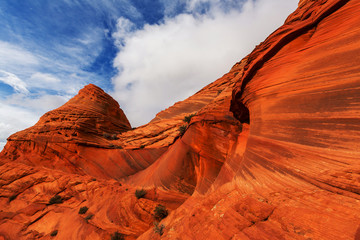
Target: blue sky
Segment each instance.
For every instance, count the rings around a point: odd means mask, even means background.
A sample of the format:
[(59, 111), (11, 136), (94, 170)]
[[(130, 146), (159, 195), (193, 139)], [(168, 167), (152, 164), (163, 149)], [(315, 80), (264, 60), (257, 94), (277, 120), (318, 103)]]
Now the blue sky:
[(0, 82), (0, 150), (10, 134), (33, 125), (46, 112), (60, 106), (73, 96), (86, 84), (93, 83), (99, 86), (112, 95), (120, 104), (133, 126), (144, 124), (153, 118), (156, 113), (189, 96), (227, 72), (235, 62), (240, 60), (268, 35), (283, 23), (286, 18), (297, 6), (297, 0), (101, 0), (1, 0), (0, 5)]

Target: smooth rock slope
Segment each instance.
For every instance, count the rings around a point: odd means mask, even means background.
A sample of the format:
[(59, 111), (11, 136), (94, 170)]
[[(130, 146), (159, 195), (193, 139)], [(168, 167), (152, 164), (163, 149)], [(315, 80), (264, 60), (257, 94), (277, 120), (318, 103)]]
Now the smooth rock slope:
[[(87, 86), (65, 105), (44, 115), (35, 126), (11, 136), (0, 156), (0, 239), (110, 239), (115, 232), (121, 233), (127, 239), (222, 239), (226, 240), (247, 239), (360, 239), (360, 16), (360, 2), (355, 0), (300, 0), (298, 9), (290, 15), (284, 24), (226, 74), (191, 97), (161, 112), (148, 124), (132, 130), (125, 116), (115, 101), (94, 85)], [(154, 228), (154, 209), (160, 203), (168, 209), (169, 215)], [(147, 192), (143, 198), (136, 198), (135, 191), (144, 188)], [(62, 201), (51, 205), (49, 200), (57, 194)], [(78, 214), (79, 208), (85, 206), (89, 208), (85, 215)], [(183, 122), (184, 116), (195, 114), (188, 123)], [(179, 126), (183, 126), (184, 132), (180, 135)], [(58, 235), (50, 236), (56, 230)]]

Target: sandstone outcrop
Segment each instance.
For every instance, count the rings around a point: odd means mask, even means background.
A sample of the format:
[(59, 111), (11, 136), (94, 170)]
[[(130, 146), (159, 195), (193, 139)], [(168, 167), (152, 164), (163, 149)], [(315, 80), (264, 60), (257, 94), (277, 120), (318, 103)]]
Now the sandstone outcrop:
[[(289, 16), (284, 25), (274, 32), (250, 54), (236, 65), (226, 74), (191, 97), (161, 112), (148, 124), (132, 130), (117, 103), (111, 103), (111, 98), (93, 85), (86, 87), (99, 102), (89, 104), (88, 95), (81, 92), (67, 104), (47, 114), (33, 127), (11, 136), (0, 156), (0, 238), (11, 239), (50, 239), (53, 231), (58, 230), (57, 239), (109, 239), (114, 232), (123, 233), (126, 239), (306, 239), (360, 239), (360, 67), (360, 3), (355, 0), (301, 0), (297, 10)], [(169, 216), (162, 220), (154, 231), (154, 209), (160, 203), (169, 210)], [(137, 199), (134, 192), (143, 187), (147, 192), (144, 198)], [(58, 194), (63, 202), (49, 205), (49, 199)], [(98, 121), (86, 119), (79, 120), (79, 116), (101, 116)], [(89, 213), (83, 216), (77, 212), (81, 206), (87, 206)], [(195, 114), (186, 124), (183, 119), (191, 114)], [(183, 133), (178, 132), (181, 125)], [(70, 135), (75, 131), (77, 136)], [(58, 131), (60, 136), (54, 135)]]

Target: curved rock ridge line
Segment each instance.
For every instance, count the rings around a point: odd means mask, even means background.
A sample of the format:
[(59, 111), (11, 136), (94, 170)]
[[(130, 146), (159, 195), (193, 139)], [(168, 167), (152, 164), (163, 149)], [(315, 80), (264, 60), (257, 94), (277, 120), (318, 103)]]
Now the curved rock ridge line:
[(14, 134), (8, 138), (8, 142), (15, 141), (50, 142), (51, 143), (74, 143), (97, 146), (101, 145), (100, 141), (104, 139), (103, 135), (111, 133), (117, 134), (131, 129), (130, 123), (116, 101), (101, 89), (93, 84), (89, 84), (79, 91), (79, 93), (62, 106), (43, 115), (37, 123), (32, 127)]
[[(132, 129), (111, 97), (95, 86), (89, 86), (90, 91), (67, 104), (68, 114), (48, 114), (42, 123), (12, 136), (0, 155), (0, 239), (110, 239), (116, 231), (126, 239), (239, 240), (267, 239), (330, 240), (360, 239), (360, 58), (360, 2), (356, 0), (343, 1), (339, 0), (301, 0), (297, 10), (289, 16), (284, 25), (272, 34), (248, 56), (234, 65), (230, 71), (189, 98), (162, 111), (148, 124)], [(162, 220), (155, 217), (155, 208), (162, 204), (170, 214)], [(88, 209), (84, 215), (78, 212), (85, 205)], [(91, 119), (92, 116), (101, 116), (101, 121)], [(195, 113), (186, 123), (184, 117)], [(80, 115), (87, 115), (90, 119), (81, 119)], [(144, 195), (135, 192), (144, 189)], [(78, 135), (71, 136), (76, 128)]]
[[(229, 106), (232, 90), (235, 83), (242, 74), (243, 68), (246, 62), (246, 57), (243, 61), (236, 63), (228, 73), (216, 80), (185, 100), (176, 103), (172, 106), (158, 113), (154, 119), (149, 123), (127, 132), (125, 132), (119, 135), (119, 141), (123, 144), (124, 148), (138, 148), (143, 145), (147, 148), (163, 147), (171, 145), (179, 135), (179, 127), (185, 124), (183, 120), (185, 116), (196, 115), (192, 120), (196, 119), (201, 120), (201, 118), (197, 117), (201, 115), (209, 120), (214, 120), (220, 114), (210, 114), (210, 108), (220, 110), (227, 113), (229, 119), (235, 120), (227, 107)], [(223, 106), (223, 102), (229, 105), (227, 106)]]
[(94, 85), (85, 86), (78, 94), (63, 106), (48, 113), (41, 117), (38, 123), (32, 127), (12, 135), (4, 149), (0, 154), (0, 161), (5, 162), (6, 160), (22, 162), (34, 166), (43, 166), (72, 173), (87, 174), (97, 177), (119, 179), (127, 177), (147, 168), (160, 157), (179, 136), (179, 127), (186, 124), (183, 120), (186, 115), (197, 114), (191, 121), (232, 121), (235, 125), (239, 124), (229, 111), (231, 92), (237, 76), (241, 76), (244, 61), (235, 65), (232, 70), (221, 78), (205, 87), (193, 96), (159, 113), (157, 117), (148, 124), (131, 130), (130, 125), (123, 112), (119, 107), (118, 103), (102, 90)]
[[(158, 116), (169, 117), (174, 114), (173, 118), (168, 119), (167, 122), (180, 116), (184, 117), (183, 112), (190, 101), (197, 101), (211, 94), (216, 95), (211, 102), (201, 108), (191, 119), (190, 123), (186, 124), (181, 120), (182, 124), (186, 129), (185, 134), (180, 138), (177, 132), (176, 140), (161, 157), (156, 160), (151, 166), (135, 174), (124, 179), (126, 183), (134, 185), (140, 185), (148, 187), (160, 187), (164, 189), (172, 190), (176, 189), (181, 192), (190, 194), (196, 191), (197, 193), (204, 194), (212, 188), (212, 185), (221, 171), (223, 164), (234, 155), (241, 156), (242, 153), (235, 151), (245, 144), (243, 143), (238, 143), (239, 139), (244, 139), (238, 135), (243, 131), (243, 125), (234, 118), (229, 110), (232, 90), (235, 83), (241, 75), (247, 58), (234, 65), (230, 71), (221, 78), (201, 90), (193, 96), (182, 102), (176, 104), (165, 111), (170, 112), (158, 114)], [(230, 174), (228, 177), (218, 181), (220, 184), (231, 180)], [(166, 118), (159, 120), (153, 121), (148, 125), (166, 121)], [(176, 109), (180, 109), (179, 113)]]
[[(252, 239), (257, 234), (273, 239), (360, 239), (360, 118), (360, 54), (360, 2), (354, 1), (303, 1), (300, 8), (288, 18), (287, 23), (256, 48), (249, 56), (249, 63), (242, 78), (235, 87), (231, 107), (237, 117), (242, 116), (239, 110), (246, 106), (250, 114), (250, 130), (241, 165), (236, 175), (234, 189), (241, 194), (252, 194), (257, 198), (265, 199), (275, 209), (266, 221), (244, 228), (234, 239)], [(230, 200), (223, 204), (231, 204)], [(312, 13), (307, 16), (302, 13)]]
[[(270, 59), (287, 44), (316, 26), (322, 20), (347, 3), (350, 0), (322, 0), (318, 1), (305, 1), (299, 2), (299, 8), (294, 13), (289, 16), (284, 25), (273, 33), (259, 46), (251, 53), (243, 75), (241, 81), (237, 82), (237, 89), (233, 94), (233, 99), (240, 99), (246, 85), (263, 65), (266, 62)], [(237, 106), (234, 103), (232, 107)], [(233, 112), (236, 112), (235, 108)]]
[(131, 130), (131, 126), (122, 110), (119, 108), (119, 104), (110, 96), (101, 89), (93, 84), (89, 84), (79, 91), (79, 93), (62, 106), (45, 114), (40, 119), (37, 124), (32, 127), (14, 134), (8, 138), (8, 143), (0, 154), (0, 162), (13, 161), (20, 162), (34, 166), (41, 166), (61, 170), (72, 173), (87, 174), (97, 177), (120, 179), (122, 177), (130, 175), (149, 166), (155, 160), (167, 149), (161, 148), (156, 148), (146, 151), (140, 149), (132, 151), (123, 150), (121, 145), (114, 144), (114, 139), (123, 132)]
[[(181, 205), (188, 195), (170, 191), (165, 192), (158, 189), (149, 189), (145, 198), (137, 199), (135, 195), (136, 188), (122, 184), (114, 180), (96, 179), (90, 176), (82, 176), (75, 174), (69, 174), (62, 171), (36, 168), (14, 162), (10, 162), (0, 166), (0, 239), (52, 239), (51, 234), (57, 230), (56, 239), (110, 239), (115, 232), (121, 232), (129, 239), (135, 239), (142, 233), (153, 226), (153, 211), (158, 204), (165, 205), (169, 212)], [(59, 195), (59, 201), (52, 204), (50, 200)], [(78, 212), (86, 206), (85, 213)]]
[[(153, 208), (159, 203), (165, 205), (170, 211), (174, 210), (194, 192), (204, 194), (210, 189), (224, 163), (234, 154), (239, 155), (236, 147), (242, 127), (229, 110), (232, 89), (236, 80), (241, 74), (246, 60), (234, 65), (230, 72), (185, 101), (177, 103), (172, 109), (180, 107), (182, 111), (172, 111), (175, 115), (165, 114), (169, 118), (157, 120), (136, 129), (127, 131), (116, 135), (119, 139), (107, 139), (101, 135), (97, 140), (97, 147), (72, 142), (64, 143), (60, 142), (52, 143), (37, 138), (37, 141), (9, 141), (0, 158), (0, 176), (4, 180), (0, 183), (1, 189), (2, 209), (10, 208), (0, 220), (0, 235), (11, 238), (24, 239), (28, 236), (45, 240), (54, 230), (58, 230), (59, 237), (70, 239), (76, 238), (101, 239), (107, 238), (116, 231), (121, 232), (128, 239), (134, 239), (153, 226)], [(127, 146), (123, 141), (124, 134), (136, 141), (142, 137), (134, 133), (148, 130), (149, 138), (141, 139), (142, 143), (158, 137), (156, 133), (163, 123), (176, 132), (174, 136), (166, 136), (165, 141), (169, 141), (165, 147), (154, 147), (157, 141), (142, 148), (115, 149), (106, 145), (110, 143), (116, 146)], [(209, 101), (196, 114), (189, 123), (184, 123), (183, 118), (193, 111), (181, 106), (189, 105), (188, 101)], [(46, 208), (47, 201), (56, 194), (62, 195), (67, 211), (63, 210), (64, 206)], [(94, 216), (91, 220), (85, 221), (86, 216), (78, 216), (78, 207), (86, 205)], [(134, 201), (135, 189), (145, 188), (147, 192), (145, 198)], [(74, 189), (72, 182), (68, 184), (68, 178), (76, 180), (76, 184), (85, 183), (86, 193), (83, 187)], [(39, 209), (34, 212), (23, 214), (33, 202)], [(178, 126), (188, 125), (184, 136), (179, 137)], [(102, 179), (111, 178), (119, 180), (123, 186), (113, 187), (116, 182)], [(95, 184), (88, 188), (88, 182), (105, 182), (101, 185)], [(51, 185), (54, 190), (49, 191), (42, 185)], [(231, 180), (230, 176), (217, 182), (226, 182)], [(28, 228), (24, 221), (35, 222)], [(56, 176), (52, 181), (42, 176)], [(82, 198), (75, 199), (81, 193)], [(65, 180), (57, 175), (62, 174)], [(58, 213), (51, 218), (53, 212)], [(62, 188), (56, 188), (58, 183)], [(166, 146), (175, 141), (170, 147)], [(48, 226), (45, 222), (52, 222)], [(28, 170), (32, 173), (25, 174)], [(131, 140), (125, 139), (131, 144)]]

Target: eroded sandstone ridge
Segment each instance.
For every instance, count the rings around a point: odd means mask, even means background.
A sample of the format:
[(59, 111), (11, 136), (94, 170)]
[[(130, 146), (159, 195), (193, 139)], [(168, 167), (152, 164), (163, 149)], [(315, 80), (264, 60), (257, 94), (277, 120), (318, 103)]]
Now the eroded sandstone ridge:
[[(149, 123), (133, 130), (118, 104), (108, 95), (94, 85), (87, 86), (65, 105), (44, 115), (35, 126), (10, 136), (7, 144), (0, 155), (0, 239), (110, 239), (116, 231), (128, 239), (345, 239), (360, 239), (360, 2), (355, 0), (300, 0), (298, 9), (288, 17), (284, 25), (272, 34), (251, 53), (221, 78), (210, 84), (191, 97), (161, 112)], [(160, 203), (169, 210), (169, 215), (158, 224), (154, 232), (154, 209)], [(141, 198), (135, 197), (135, 191), (144, 188), (147, 193)], [(79, 214), (79, 208), (87, 206), (86, 214)], [(183, 119), (191, 114), (195, 115), (186, 124)], [(182, 126), (183, 135), (178, 129)]]

